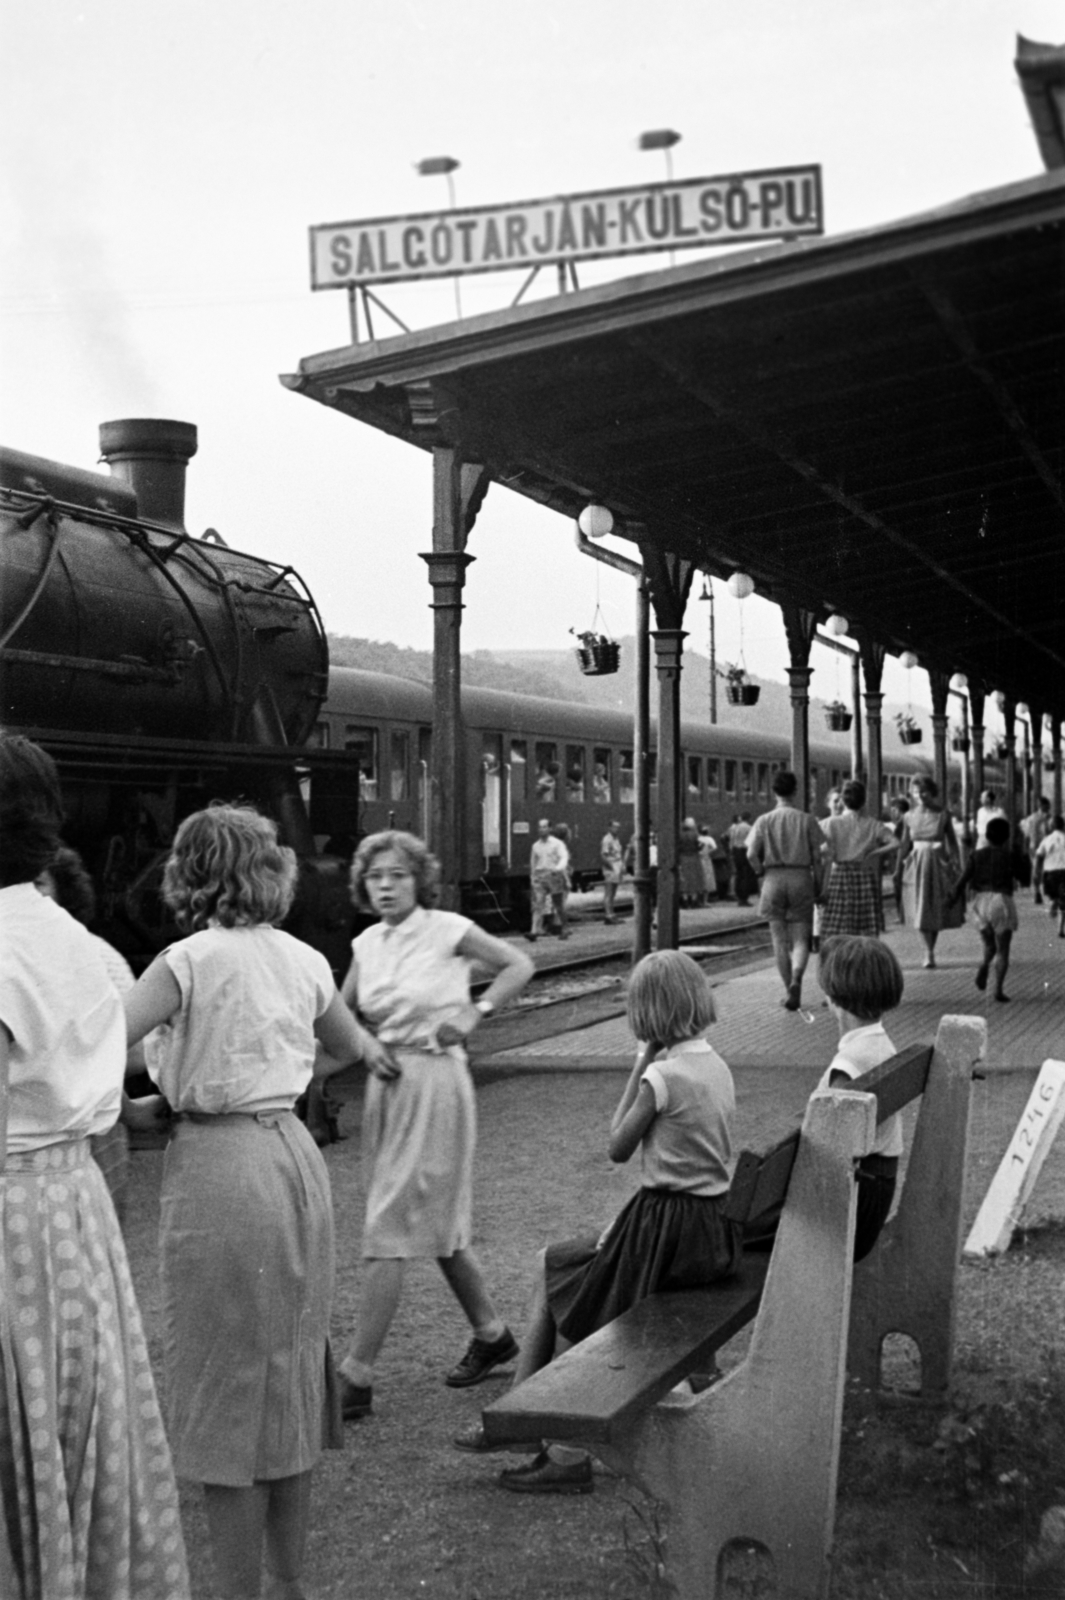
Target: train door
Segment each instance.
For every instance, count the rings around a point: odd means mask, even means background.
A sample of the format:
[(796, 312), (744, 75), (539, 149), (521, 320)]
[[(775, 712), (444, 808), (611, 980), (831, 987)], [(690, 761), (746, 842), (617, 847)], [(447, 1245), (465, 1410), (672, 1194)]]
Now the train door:
[(429, 779), (431, 752), (431, 729), (427, 727), (418, 727), (417, 759), (415, 773), (415, 799), (417, 810), (417, 830), (423, 839), (428, 839), (430, 822), (430, 786)]
[(526, 740), (512, 737), (509, 741), (509, 757), (506, 768), (505, 813), (506, 859), (508, 869), (513, 866), (513, 841), (516, 836), (529, 836), (530, 826), (528, 811), (529, 795), (528, 745)]
[(411, 730), (392, 727), (389, 734), (388, 803), (388, 825), (407, 831), (414, 825), (411, 772)]
[(501, 734), (485, 732), (482, 736), (482, 850), (486, 870), (503, 855), (504, 822), (504, 777), (502, 748), (503, 738)]

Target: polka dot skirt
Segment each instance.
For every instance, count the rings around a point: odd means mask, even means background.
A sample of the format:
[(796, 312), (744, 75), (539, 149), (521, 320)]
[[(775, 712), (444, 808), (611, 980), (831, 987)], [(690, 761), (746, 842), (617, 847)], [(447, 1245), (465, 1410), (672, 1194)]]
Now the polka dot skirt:
[(18, 1600), (187, 1600), (189, 1588), (175, 1482), (122, 1240), (106, 1186), (84, 1140), (10, 1157), (0, 1181), (0, 1577), (14, 1572)]

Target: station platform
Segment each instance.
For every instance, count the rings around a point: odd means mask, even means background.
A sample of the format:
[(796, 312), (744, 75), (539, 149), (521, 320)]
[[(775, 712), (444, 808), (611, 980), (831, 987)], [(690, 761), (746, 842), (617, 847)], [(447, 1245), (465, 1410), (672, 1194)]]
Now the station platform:
[[(1020, 926), (1015, 935), (1006, 989), (1011, 1001), (1003, 1005), (975, 987), (974, 979), (982, 947), (976, 929), (969, 925), (939, 935), (934, 970), (923, 969), (924, 945), (918, 934), (898, 924), (893, 907), (887, 906), (888, 926), (885, 937), (904, 968), (905, 991), (901, 1006), (884, 1020), (896, 1048), (931, 1040), (944, 1013), (985, 1016), (989, 1026), (988, 1071), (1032, 1071), (1048, 1058), (1065, 1059), (1065, 940), (1057, 937), (1057, 918), (1033, 903), (1032, 891), (1022, 891), (1017, 898)], [(781, 1009), (782, 986), (772, 961), (759, 961), (754, 969), (711, 978), (719, 1018), (709, 1037), (732, 1068), (765, 1067), (823, 1068), (833, 1055), (838, 1029), (817, 984), (817, 956), (808, 967), (800, 1013)], [(564, 1071), (623, 1069), (632, 1063), (632, 1041), (623, 1017), (491, 1055), (475, 1054), (473, 1069)], [(685, 915), (686, 919), (704, 916), (707, 932), (738, 908), (725, 904)]]

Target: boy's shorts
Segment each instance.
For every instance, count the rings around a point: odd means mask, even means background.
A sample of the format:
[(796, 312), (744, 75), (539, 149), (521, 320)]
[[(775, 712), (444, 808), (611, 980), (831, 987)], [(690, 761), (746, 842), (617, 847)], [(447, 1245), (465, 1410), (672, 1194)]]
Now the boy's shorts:
[(759, 902), (759, 913), (769, 919), (787, 923), (812, 925), (814, 908), (814, 895), (812, 874), (807, 867), (773, 868), (766, 870)]

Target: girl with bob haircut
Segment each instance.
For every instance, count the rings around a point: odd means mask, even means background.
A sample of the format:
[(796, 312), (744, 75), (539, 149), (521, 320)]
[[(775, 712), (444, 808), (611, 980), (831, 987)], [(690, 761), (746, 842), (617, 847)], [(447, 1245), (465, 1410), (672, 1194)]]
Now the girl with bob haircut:
[[(621, 1164), (641, 1150), (641, 1187), (598, 1239), (593, 1234), (548, 1247), (541, 1255), (522, 1355), (515, 1372), (515, 1385), (548, 1363), (556, 1352), (584, 1339), (650, 1294), (701, 1286), (736, 1273), (741, 1259), (741, 1230), (723, 1215), (732, 1169), (731, 1121), (735, 1107), (733, 1079), (727, 1066), (702, 1035), (716, 1017), (709, 985), (696, 963), (683, 952), (664, 950), (645, 957), (633, 971), (628, 990), (628, 1022), (640, 1043), (634, 1065), (611, 1122), (608, 1144), (610, 1159)], [(591, 1462), (584, 1452), (549, 1444), (530, 1464), (503, 1472), (501, 1486), (518, 1493), (582, 1493), (592, 1490)], [(488, 1447), (480, 1424), (453, 1441), (460, 1450), (483, 1451)]]
[(334, 1232), (329, 1180), (321, 1153), (292, 1108), (312, 1080), (318, 1040), (333, 1059), (321, 1056), (321, 1074), (359, 1057), (382, 1079), (396, 1075), (387, 1050), (353, 1022), (322, 954), (277, 928), (295, 892), (294, 853), (278, 844), (274, 823), (245, 807), (219, 805), (189, 816), (178, 829), (164, 875), (163, 896), (187, 936), (159, 955), (125, 1000), (130, 1044), (157, 1030), (147, 1042), (148, 1067), (176, 1115), (162, 1183), (160, 1243), (166, 1389), (177, 1475), (203, 1483), (219, 1592), (226, 1598), (260, 1593), (264, 1552), (273, 1593), (297, 1595), (308, 1524), (311, 1471), (323, 1447), (341, 1443), (328, 1341), (334, 1277)]
[[(364, 839), (353, 861), (351, 883), (356, 906), (373, 911), (381, 920), (355, 938), (342, 997), (393, 1055), (402, 1074), (396, 1082), (368, 1084), (362, 1127), (362, 1153), (369, 1168), (363, 1246), (365, 1265), (358, 1322), (341, 1366), (341, 1401), (344, 1420), (358, 1421), (372, 1413), (374, 1366), (400, 1302), (408, 1260), (434, 1259), (470, 1324), (472, 1337), (465, 1353), (444, 1379), (451, 1388), (474, 1385), (517, 1354), (517, 1344), (490, 1295), (472, 1244), (472, 1192), (477, 1116), (465, 1046), (477, 1026), (497, 1007), (520, 992), (535, 970), (528, 957), (456, 913), (435, 909), (439, 865), (420, 839), (401, 831), (384, 831)], [(470, 1000), (470, 976), (473, 963), (493, 979), (476, 1004)]]
[[(25, 738), (0, 735), (0, 1592), (7, 1596), (110, 1596), (117, 1600), (187, 1600), (189, 1589), (175, 1481), (120, 1228), (103, 1176), (90, 1153), (90, 1139), (113, 1128), (119, 1113), (127, 1052), (122, 1007), (91, 934), (35, 886), (59, 848), (62, 805), (56, 766), (45, 752)], [(142, 1126), (153, 1125), (155, 1102), (131, 1102), (147, 1111)]]
[[(897, 1053), (880, 1019), (900, 1004), (904, 985), (903, 974), (894, 953), (877, 938), (852, 936), (826, 940), (820, 959), (819, 981), (839, 1024), (840, 1037), (836, 1053), (817, 1088), (843, 1087)], [(903, 1152), (902, 1119), (897, 1113), (879, 1125), (873, 1150), (855, 1163), (858, 1189), (854, 1260), (860, 1260), (871, 1251), (887, 1218), (894, 1197), (899, 1159)]]

